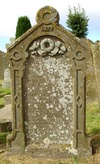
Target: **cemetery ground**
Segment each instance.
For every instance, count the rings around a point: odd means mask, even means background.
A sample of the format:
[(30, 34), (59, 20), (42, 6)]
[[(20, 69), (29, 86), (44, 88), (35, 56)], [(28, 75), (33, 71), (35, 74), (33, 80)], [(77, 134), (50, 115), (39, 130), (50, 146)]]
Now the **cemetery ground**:
[[(33, 159), (33, 158), (27, 155), (22, 155), (10, 156), (8, 157), (6, 153), (5, 148), (6, 137), (8, 134), (7, 132), (3, 133), (0, 133), (0, 164), (35, 164), (87, 164), (100, 164), (100, 111), (97, 102), (89, 102), (88, 104), (87, 102), (86, 113), (86, 130), (87, 134), (91, 137), (89, 138), (92, 139), (93, 155), (89, 157), (79, 158), (75, 156), (71, 156), (73, 157), (69, 159), (42, 159), (37, 158)], [(10, 89), (3, 89), (1, 85), (2, 81), (0, 81), (0, 107), (1, 109), (4, 105), (4, 99), (3, 97), (11, 92)]]

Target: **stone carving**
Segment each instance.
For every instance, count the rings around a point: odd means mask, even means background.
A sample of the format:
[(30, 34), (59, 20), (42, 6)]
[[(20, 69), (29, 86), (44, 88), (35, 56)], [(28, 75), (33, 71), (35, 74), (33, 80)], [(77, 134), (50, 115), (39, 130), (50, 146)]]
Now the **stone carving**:
[(45, 7), (40, 9), (37, 13), (36, 18), (37, 23), (41, 23), (41, 21), (45, 23), (45, 24), (49, 24), (51, 22), (57, 23), (58, 25), (59, 21), (59, 12), (58, 14), (57, 10), (50, 6), (45, 6)]
[(62, 54), (62, 55), (66, 52), (66, 48), (62, 42), (60, 41), (55, 41), (55, 43), (52, 39), (48, 38), (44, 38), (44, 39), (40, 41), (42, 42), (36, 41), (35, 40), (30, 48), (29, 46), (29, 51), (30, 51), (32, 55), (37, 55), (44, 56), (49, 55), (50, 56), (54, 56), (58, 54)]
[(76, 38), (59, 24), (59, 15), (56, 10), (51, 7), (47, 6), (38, 11), (37, 17), (37, 22), (38, 24), (31, 29), (21, 37), (9, 48), (7, 53), (9, 57), (12, 81), (12, 98), (13, 122), (13, 126), (12, 135), (7, 137), (7, 147), (8, 151), (16, 152), (17, 153), (25, 151), (29, 153), (34, 157), (59, 157), (63, 158), (68, 157), (72, 154), (77, 155), (91, 155), (91, 147), (85, 134), (85, 104), (86, 106), (85, 97), (86, 64), (90, 54), (87, 46)]

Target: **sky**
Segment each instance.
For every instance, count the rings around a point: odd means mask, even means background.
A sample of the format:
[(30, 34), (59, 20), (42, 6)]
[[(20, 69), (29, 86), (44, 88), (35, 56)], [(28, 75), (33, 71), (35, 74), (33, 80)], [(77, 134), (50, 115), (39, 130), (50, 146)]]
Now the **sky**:
[(55, 8), (59, 13), (60, 17), (60, 24), (64, 26), (67, 30), (68, 29), (66, 23), (68, 12), (69, 6), (73, 9), (74, 5), (77, 8), (79, 3), (82, 9), (83, 8), (85, 10), (86, 14), (87, 17), (88, 15), (89, 20), (88, 24), (88, 28), (89, 34), (88, 32), (87, 38), (93, 41), (94, 42), (98, 40), (100, 40), (100, 5), (99, 0), (95, 0), (90, 1), (84, 0), (2, 0), (0, 3), (0, 50), (6, 52), (6, 47), (5, 45), (10, 42), (10, 38), (14, 38), (15, 36), (17, 22), (19, 17), (24, 16), (28, 16), (28, 17), (30, 20), (32, 26), (34, 26), (36, 23), (36, 19), (35, 21), (37, 11), (41, 8), (45, 6), (51, 6)]

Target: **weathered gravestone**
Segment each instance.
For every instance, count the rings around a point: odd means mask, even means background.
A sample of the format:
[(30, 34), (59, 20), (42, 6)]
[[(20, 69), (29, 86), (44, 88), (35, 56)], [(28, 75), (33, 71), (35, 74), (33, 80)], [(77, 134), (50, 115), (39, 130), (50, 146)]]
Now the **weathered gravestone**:
[(71, 154), (78, 155), (91, 155), (91, 149), (90, 144), (86, 136), (85, 131), (85, 108), (86, 104), (85, 99), (85, 89), (86, 67), (86, 63), (90, 55), (88, 48), (84, 43), (69, 32), (60, 25), (59, 24), (59, 15), (57, 11), (52, 7), (46, 6), (38, 11), (36, 18), (37, 24), (16, 41), (12, 46), (8, 48), (8, 53), (10, 64), (12, 80), (12, 93), (13, 125), (13, 131), (12, 135), (7, 137), (7, 148), (8, 152), (17, 153), (24, 151), (30, 153), (34, 157), (67, 157)]
[(2, 88), (11, 88), (11, 82), (10, 75), (10, 71), (8, 67), (6, 70), (5, 68), (4, 75), (4, 81), (2, 83)]
[(99, 64), (100, 60), (100, 41), (96, 41), (95, 44), (93, 44), (91, 45), (93, 57), (94, 69), (95, 71), (96, 83), (98, 94), (98, 98), (99, 106), (100, 108), (100, 62)]
[(0, 51), (0, 80), (3, 80), (4, 78), (4, 71), (8, 66), (7, 57), (6, 59), (6, 54), (4, 52)]

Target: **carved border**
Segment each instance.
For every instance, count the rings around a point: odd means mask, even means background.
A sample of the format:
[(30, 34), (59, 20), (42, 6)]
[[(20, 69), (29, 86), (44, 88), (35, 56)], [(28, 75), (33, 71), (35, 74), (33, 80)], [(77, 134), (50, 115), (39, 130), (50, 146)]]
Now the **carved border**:
[[(25, 63), (26, 59), (28, 56), (28, 54), (26, 53), (22, 54), (21, 52), (15, 52), (11, 55), (10, 60), (10, 62), (12, 82), (12, 107), (13, 115), (12, 130), (12, 134), (7, 136), (7, 148), (13, 147), (12, 146), (12, 145), (14, 146), (15, 142), (14, 144), (14, 139), (18, 140), (20, 141), (16, 142), (20, 144), (16, 146), (22, 148), (23, 148), (24, 151), (25, 144), (24, 127), (23, 122), (24, 118), (23, 105), (23, 97), (22, 93), (23, 89), (22, 89), (24, 69), (25, 69)], [(20, 135), (20, 140), (19, 138)]]
[(74, 74), (74, 133), (73, 144), (75, 148), (75, 149), (80, 150), (78, 149), (86, 150), (86, 144), (89, 149), (90, 145), (88, 143), (88, 138), (86, 138), (85, 128), (86, 126), (86, 119), (85, 121), (86, 113), (86, 82), (86, 60), (85, 53), (83, 52), (78, 48), (74, 54), (73, 52), (73, 56), (72, 58), (73, 62)]
[[(74, 128), (73, 145), (77, 150), (79, 149), (86, 150), (86, 144), (88, 148), (90, 148), (90, 144), (89, 146), (88, 141), (85, 134), (85, 113), (86, 109), (85, 108), (86, 104), (85, 99), (85, 95), (86, 75), (86, 62), (85, 53), (83, 52), (78, 48), (77, 50), (76, 48), (76, 52), (70, 51), (66, 54), (71, 56), (73, 63), (73, 71), (74, 83), (73, 81), (74, 89), (74, 114), (74, 120), (73, 124)], [(12, 103), (13, 113), (13, 133), (7, 137), (7, 148), (14, 147), (14, 144), (16, 144), (14, 141), (15, 139), (18, 144), (17, 147), (18, 147), (24, 151), (25, 147), (25, 140), (24, 121), (23, 100), (23, 77), (25, 66), (25, 62), (29, 54), (27, 52), (23, 54), (21, 53), (23, 52), (15, 52), (11, 55), (10, 60), (10, 64), (12, 77), (12, 99), (13, 105)], [(20, 138), (20, 142), (19, 140)]]

